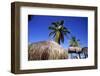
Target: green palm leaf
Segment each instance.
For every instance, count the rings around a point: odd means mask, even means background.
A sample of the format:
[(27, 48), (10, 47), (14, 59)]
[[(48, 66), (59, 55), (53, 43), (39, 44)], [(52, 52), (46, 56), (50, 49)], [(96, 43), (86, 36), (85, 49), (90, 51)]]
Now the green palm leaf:
[(51, 26), (49, 26), (49, 29), (52, 30), (56, 30), (56, 28)]
[(60, 20), (62, 21), (52, 22), (52, 26), (49, 26), (49, 29), (52, 30), (49, 34), (49, 36), (51, 36), (55, 37), (55, 42), (59, 43), (60, 45), (60, 42), (64, 43), (64, 36), (68, 36), (69, 33), (70, 35), (70, 30), (69, 32), (68, 28), (64, 27), (63, 23), (64, 25), (64, 20)]
[(54, 22), (51, 24), (55, 27), (58, 27), (58, 24)]
[(64, 24), (64, 20), (61, 20), (59, 24), (62, 25)]
[(70, 41), (70, 46), (75, 46), (79, 47), (80, 46), (79, 41), (81, 40), (78, 39), (77, 41), (76, 37), (73, 36)]

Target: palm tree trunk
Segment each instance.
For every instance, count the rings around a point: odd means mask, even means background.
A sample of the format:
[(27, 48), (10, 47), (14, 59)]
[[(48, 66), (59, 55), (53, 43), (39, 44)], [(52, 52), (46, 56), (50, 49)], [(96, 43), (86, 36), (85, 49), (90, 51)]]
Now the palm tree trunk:
[(56, 32), (55, 43), (56, 41), (59, 45), (60, 43), (60, 32), (58, 32), (60, 31)]

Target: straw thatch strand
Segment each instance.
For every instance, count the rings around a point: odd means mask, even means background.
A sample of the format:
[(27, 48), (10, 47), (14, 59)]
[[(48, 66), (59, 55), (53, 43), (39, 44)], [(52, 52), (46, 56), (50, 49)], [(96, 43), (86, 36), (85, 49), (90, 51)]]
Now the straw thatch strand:
[(47, 60), (60, 59), (67, 59), (68, 58), (68, 54), (66, 50), (60, 46), (60, 45), (53, 41), (39, 41), (41, 42), (37, 42), (29, 45), (28, 52), (28, 60)]

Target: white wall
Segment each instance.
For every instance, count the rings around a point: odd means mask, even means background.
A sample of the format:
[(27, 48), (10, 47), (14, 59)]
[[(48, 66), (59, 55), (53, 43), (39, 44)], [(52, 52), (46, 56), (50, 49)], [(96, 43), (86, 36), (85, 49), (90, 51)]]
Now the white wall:
[[(83, 5), (98, 6), (99, 12), (98, 19), (99, 21), (100, 19), (100, 0), (9, 0), (11, 1), (7, 0), (0, 0), (0, 76), (17, 76), (11, 73), (10, 72), (10, 68), (11, 52), (11, 47), (10, 49), (11, 45), (10, 46), (11, 42), (10, 38), (11, 34), (11, 22), (10, 24), (11, 19), (10, 10), (11, 12), (10, 7), (11, 9), (10, 4), (11, 2), (16, 1), (35, 2), (50, 3), (65, 4), (70, 4), (79, 5)], [(24, 74), (26, 76), (56, 76), (54, 75), (59, 76), (93, 76), (91, 75), (99, 76), (100, 72), (100, 59), (99, 60), (98, 62), (99, 66), (98, 70), (89, 70), (73, 71), (58, 72), (46, 73), (30, 74), (26, 74), (26, 75)], [(98, 42), (100, 46), (100, 34), (99, 35)], [(98, 58), (100, 58), (100, 51), (99, 51), (100, 49), (99, 47), (98, 53), (99, 53)], [(99, 31), (98, 29), (98, 33), (100, 33), (100, 29)], [(23, 73), (22, 75), (17, 75), (19, 76), (23, 76)], [(98, 20), (98, 24), (100, 24), (100, 23)], [(97, 27), (100, 28), (100, 26)]]

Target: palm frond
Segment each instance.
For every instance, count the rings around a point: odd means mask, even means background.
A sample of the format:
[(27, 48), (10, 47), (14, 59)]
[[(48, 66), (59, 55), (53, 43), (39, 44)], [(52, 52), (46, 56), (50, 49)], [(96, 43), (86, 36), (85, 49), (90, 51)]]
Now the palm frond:
[(60, 25), (63, 25), (64, 24), (64, 20), (61, 20), (60, 23)]
[(63, 35), (65, 35), (68, 40), (69, 38), (69, 37), (67, 33), (68, 32), (64, 32), (63, 30)]
[(61, 31), (60, 38), (62, 43), (64, 43), (64, 36), (62, 32)]
[(49, 26), (49, 29), (53, 31), (50, 33), (49, 32), (49, 36), (53, 35), (51, 36), (55, 37), (55, 41), (60, 44), (60, 42), (64, 43), (64, 36), (67, 36), (68, 39), (68, 34), (70, 34), (70, 33), (69, 29), (63, 26), (64, 22), (64, 20), (60, 20), (62, 21), (52, 22), (52, 26)]
[(49, 36), (53, 35), (54, 33), (55, 35), (55, 31), (53, 31), (49, 33)]
[(58, 24), (56, 22), (52, 22), (52, 25), (54, 25), (54, 27), (58, 27)]
[(78, 46), (79, 47), (80, 46), (79, 39), (76, 39), (75, 35), (74, 37), (73, 35), (70, 41), (70, 45), (73, 46)]
[(56, 30), (56, 28), (52, 26), (49, 26), (49, 29), (52, 30)]
[(60, 22), (58, 21), (55, 23), (59, 26), (60, 26)]

